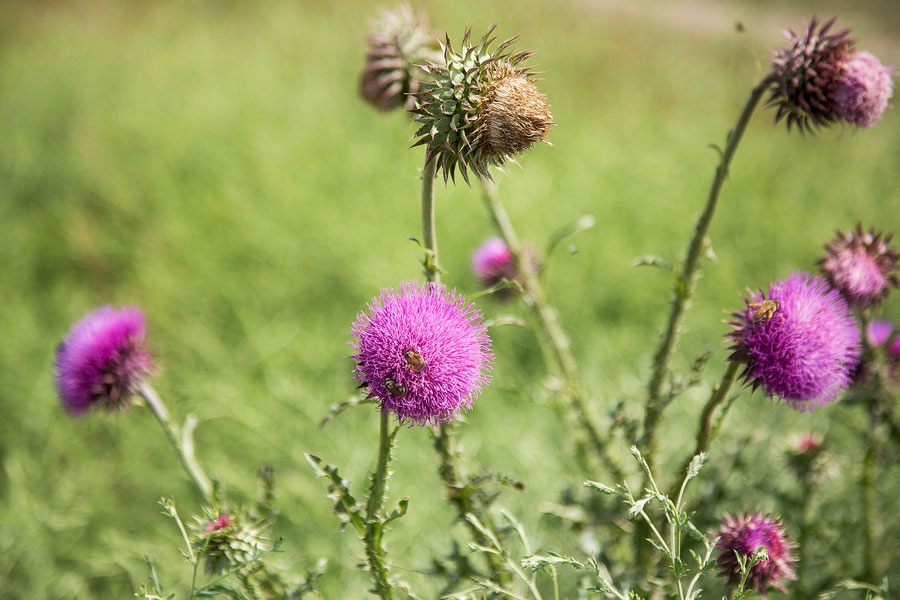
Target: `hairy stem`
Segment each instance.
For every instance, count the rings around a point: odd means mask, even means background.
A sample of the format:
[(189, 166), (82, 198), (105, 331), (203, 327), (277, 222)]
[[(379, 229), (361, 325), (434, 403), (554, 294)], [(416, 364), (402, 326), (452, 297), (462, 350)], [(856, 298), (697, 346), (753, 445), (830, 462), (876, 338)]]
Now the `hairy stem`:
[(669, 364), (676, 345), (684, 315), (694, 291), (698, 274), (699, 260), (707, 246), (707, 235), (718, 203), (720, 192), (729, 172), (730, 165), (751, 117), (762, 97), (772, 81), (767, 76), (752, 91), (733, 130), (728, 135), (726, 145), (720, 156), (705, 208), (696, 225), (694, 236), (690, 242), (681, 272), (676, 281), (669, 320), (659, 347), (654, 357), (652, 375), (649, 381), (643, 428), (644, 455), (650, 466), (654, 466), (657, 448), (656, 435), (656, 426), (661, 414), (668, 402), (663, 389), (669, 369)]
[(391, 456), (391, 446), (389, 417), (390, 413), (382, 410), (380, 421), (379, 448), (376, 469), (373, 474), (366, 509), (366, 529), (364, 537), (364, 541), (370, 572), (375, 585), (375, 592), (384, 600), (393, 598), (393, 590), (388, 580), (388, 569), (384, 561), (385, 552), (382, 544), (384, 527), (384, 521), (382, 517), (388, 466)]
[(440, 283), (440, 271), (438, 267), (438, 253), (435, 212), (434, 193), (434, 183), (437, 165), (437, 160), (432, 160), (424, 165), (422, 176), (421, 205), (422, 217), (422, 242), (427, 254), (425, 261), (425, 271), (428, 282)]
[(172, 419), (164, 403), (149, 383), (143, 382), (138, 391), (162, 427), (169, 441), (179, 458), (186, 471), (198, 488), (205, 501), (213, 505), (215, 498), (215, 487), (198, 462), (195, 455), (192, 433), (196, 425), (196, 419), (190, 414), (183, 431)]
[(549, 346), (554, 364), (547, 365), (551, 372), (558, 372), (562, 378), (563, 392), (569, 399), (570, 406), (575, 415), (574, 421), (583, 431), (592, 448), (590, 452), (581, 452), (581, 456), (588, 454), (599, 456), (612, 476), (616, 478), (622, 478), (622, 471), (608, 451), (608, 440), (601, 435), (590, 414), (580, 379), (577, 363), (571, 351), (569, 338), (562, 329), (556, 309), (552, 306), (531, 260), (525, 253), (517, 233), (498, 195), (496, 184), (482, 178), (481, 181), (485, 203), (498, 231), (517, 262), (526, 304), (531, 308), (541, 328), (541, 333)]

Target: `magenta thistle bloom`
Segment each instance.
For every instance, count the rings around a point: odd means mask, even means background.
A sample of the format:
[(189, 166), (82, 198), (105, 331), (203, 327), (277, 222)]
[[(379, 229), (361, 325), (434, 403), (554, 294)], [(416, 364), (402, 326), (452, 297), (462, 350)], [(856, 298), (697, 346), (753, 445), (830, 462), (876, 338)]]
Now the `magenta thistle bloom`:
[(435, 424), (453, 419), (463, 407), (468, 409), (489, 379), (490, 362), (492, 358), (491, 345), (479, 311), (454, 291), (449, 292), (440, 284), (421, 284), (414, 281), (402, 283), (399, 290), (385, 289), (367, 305), (367, 312), (360, 313), (352, 327), (354, 358), (357, 362), (354, 375), (380, 403), (381, 410), (394, 413), (401, 422), (412, 424)]
[(133, 307), (114, 308), (108, 304), (89, 313), (74, 325), (56, 350), (54, 376), (61, 403), (65, 410), (72, 415), (80, 415), (96, 405), (111, 409), (127, 407), (131, 396), (137, 393), (141, 382), (155, 370), (151, 355), (146, 346), (144, 314), (138, 309)]
[(801, 271), (770, 285), (768, 298), (762, 291), (751, 293), (744, 309), (733, 313), (732, 330), (728, 335), (733, 342), (731, 360), (746, 363), (741, 377), (755, 389), (760, 386), (768, 396), (781, 398), (798, 411), (811, 411), (836, 399), (851, 383), (851, 376), (859, 361), (861, 344), (861, 335), (847, 304), (838, 292), (830, 288), (824, 279)]
[(866, 333), (869, 344), (874, 347), (879, 347), (885, 344), (892, 335), (894, 328), (893, 322), (887, 319), (873, 319), (868, 325)]
[(476, 249), (471, 256), (471, 264), (473, 272), (481, 284), (485, 287), (490, 287), (504, 280), (511, 280), (515, 278), (517, 271), (514, 258), (511, 251), (503, 240), (498, 237), (491, 237)]
[(765, 547), (768, 558), (757, 562), (750, 570), (747, 582), (765, 596), (769, 587), (784, 591), (784, 581), (797, 578), (791, 565), (796, 561), (791, 552), (795, 545), (787, 540), (780, 521), (757, 513), (751, 515), (746, 513), (739, 517), (727, 515), (721, 520), (716, 547), (722, 553), (716, 558), (723, 575), (727, 577), (729, 584), (734, 585), (741, 581), (741, 573), (737, 555), (743, 556), (749, 562), (756, 550), (761, 547)]
[(846, 233), (836, 232), (837, 238), (825, 246), (826, 255), (819, 263), (824, 274), (832, 285), (844, 296), (851, 306), (862, 308), (878, 304), (889, 292), (891, 288), (898, 286), (897, 269), (898, 258), (894, 249), (890, 246), (891, 236), (884, 236), (873, 229), (864, 232), (861, 225), (857, 225), (856, 231)]
[(827, 126), (838, 120), (830, 95), (832, 88), (842, 72), (843, 64), (852, 53), (854, 41), (848, 38), (849, 30), (831, 32), (835, 19), (829, 20), (820, 27), (815, 17), (799, 34), (790, 30), (785, 33), (789, 43), (788, 47), (776, 49), (773, 55), (771, 77), (774, 82), (768, 104), (777, 107), (775, 121), (785, 118), (789, 131), (794, 124), (802, 131), (812, 131), (814, 126)]
[(879, 120), (887, 106), (893, 91), (893, 84), (889, 68), (883, 66), (875, 56), (867, 52), (857, 52), (843, 64), (843, 68), (831, 91), (830, 97), (835, 113), (838, 117), (859, 127), (869, 127)]

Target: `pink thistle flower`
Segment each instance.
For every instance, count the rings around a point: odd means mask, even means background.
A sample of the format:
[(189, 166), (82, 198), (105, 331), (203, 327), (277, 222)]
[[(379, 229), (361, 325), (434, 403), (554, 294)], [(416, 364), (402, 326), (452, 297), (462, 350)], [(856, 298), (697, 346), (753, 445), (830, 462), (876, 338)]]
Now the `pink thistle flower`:
[(872, 347), (879, 347), (883, 345), (888, 341), (892, 334), (894, 329), (894, 325), (892, 321), (887, 319), (873, 319), (869, 324), (866, 331), (867, 340)]
[(859, 127), (865, 128), (871, 126), (880, 119), (893, 93), (893, 84), (889, 68), (883, 66), (875, 56), (867, 52), (856, 52), (849, 60), (844, 63), (843, 68), (831, 91), (831, 99), (835, 113), (838, 117)]
[(454, 291), (448, 292), (443, 285), (430, 283), (423, 285), (412, 281), (402, 283), (399, 290), (385, 289), (367, 305), (367, 311), (360, 313), (352, 327), (354, 358), (357, 362), (354, 377), (379, 401), (381, 410), (394, 413), (401, 422), (420, 425), (451, 421), (463, 408), (469, 409), (483, 386), (489, 382), (490, 363), (492, 359), (491, 343), (477, 308)]
[(762, 291), (751, 293), (744, 309), (733, 313), (732, 330), (728, 335), (733, 343), (730, 360), (746, 363), (741, 377), (755, 389), (761, 386), (767, 396), (781, 398), (797, 411), (811, 411), (836, 399), (850, 384), (852, 375), (859, 361), (861, 345), (861, 335), (847, 304), (838, 292), (830, 288), (824, 279), (801, 271), (770, 285), (768, 298)]
[(491, 237), (476, 249), (471, 256), (471, 264), (473, 272), (483, 287), (490, 287), (504, 280), (513, 280), (517, 275), (518, 271), (512, 251), (500, 237)]
[(814, 17), (799, 34), (789, 30), (786, 34), (788, 47), (776, 49), (772, 58), (772, 70), (769, 76), (772, 86), (767, 105), (776, 107), (775, 122), (785, 119), (789, 130), (795, 125), (803, 132), (842, 121), (861, 127), (869, 127), (880, 118), (892, 94), (893, 86), (889, 71), (870, 53), (855, 50), (855, 41), (848, 37), (849, 29), (832, 32), (833, 18), (821, 25)]
[(890, 246), (891, 236), (884, 236), (872, 229), (864, 233), (861, 225), (857, 225), (856, 231), (846, 233), (836, 232), (837, 238), (825, 246), (826, 254), (819, 262), (823, 273), (832, 285), (841, 293), (851, 306), (862, 308), (877, 304), (888, 295), (891, 288), (898, 286), (897, 269), (898, 258), (894, 249)]
[(761, 595), (766, 596), (769, 587), (785, 591), (784, 581), (797, 578), (791, 566), (795, 561), (792, 551), (795, 545), (787, 539), (780, 521), (757, 512), (751, 515), (746, 513), (739, 517), (727, 515), (721, 520), (716, 547), (721, 553), (716, 560), (723, 574), (731, 586), (741, 582), (741, 572), (738, 560), (738, 554), (749, 562), (757, 548), (764, 547), (767, 554), (767, 559), (758, 561), (750, 570), (747, 582), (758, 590)]
[(56, 350), (54, 370), (55, 384), (63, 407), (70, 415), (81, 415), (94, 406), (101, 406), (111, 410), (128, 407), (130, 398), (137, 393), (143, 380), (155, 371), (155, 366), (146, 345), (144, 315), (138, 308), (124, 307), (117, 309), (110, 305), (105, 305), (87, 314), (73, 326)]

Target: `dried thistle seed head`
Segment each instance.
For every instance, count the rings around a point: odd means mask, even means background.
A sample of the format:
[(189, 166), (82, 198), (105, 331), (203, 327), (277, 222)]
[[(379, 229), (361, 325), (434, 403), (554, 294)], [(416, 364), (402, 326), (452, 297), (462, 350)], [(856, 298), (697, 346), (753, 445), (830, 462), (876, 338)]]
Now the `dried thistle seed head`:
[(532, 73), (520, 64), (531, 55), (529, 51), (510, 53), (505, 52), (517, 39), (513, 38), (502, 43), (492, 51), (490, 47), (495, 40), (492, 25), (477, 44), (470, 43), (471, 30), (466, 30), (459, 52), (455, 51), (448, 37), (443, 45), (443, 64), (432, 64), (427, 68), (434, 78), (417, 96), (417, 106), (413, 112), (420, 126), (415, 135), (415, 145), (426, 145), (426, 163), (436, 159), (445, 179), (454, 178), (457, 167), (467, 183), (469, 169), (478, 176), (490, 179), (489, 166), (501, 166), (538, 141), (544, 141), (553, 125), (548, 103), (532, 82)]
[(372, 26), (372, 32), (367, 39), (369, 49), (366, 55), (366, 64), (360, 77), (359, 94), (378, 110), (388, 111), (400, 108), (413, 109), (414, 95), (419, 91), (422, 82), (428, 79), (428, 75), (420, 65), (441, 60), (438, 39), (430, 28), (427, 18), (423, 12), (414, 13), (410, 7), (404, 4), (393, 10), (384, 10)]
[(772, 72), (773, 88), (767, 104), (776, 108), (775, 122), (785, 119), (789, 131), (795, 125), (802, 131), (812, 132), (815, 127), (828, 126), (841, 118), (836, 112), (831, 96), (832, 88), (841, 75), (844, 63), (853, 52), (854, 41), (847, 37), (850, 31), (846, 29), (831, 33), (834, 18), (819, 26), (817, 19), (813, 18), (808, 25), (798, 34), (790, 30), (785, 33), (789, 43), (789, 47), (776, 49), (772, 59)]

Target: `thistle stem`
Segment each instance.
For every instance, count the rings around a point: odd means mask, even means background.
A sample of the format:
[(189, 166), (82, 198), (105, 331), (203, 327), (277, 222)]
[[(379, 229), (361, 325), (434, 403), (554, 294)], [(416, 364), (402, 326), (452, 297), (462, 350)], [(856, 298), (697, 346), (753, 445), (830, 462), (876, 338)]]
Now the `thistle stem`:
[(720, 192), (729, 172), (730, 165), (752, 115), (771, 82), (771, 77), (766, 77), (752, 90), (734, 128), (727, 137), (727, 143), (721, 153), (705, 208), (696, 225), (694, 236), (690, 242), (680, 275), (676, 281), (669, 321), (659, 347), (654, 357), (652, 375), (648, 385), (648, 392), (643, 427), (644, 455), (650, 466), (654, 466), (657, 447), (656, 426), (663, 410), (671, 399), (664, 396), (663, 387), (669, 368), (670, 359), (675, 349), (685, 311), (689, 306), (697, 282), (699, 260), (707, 246), (706, 236), (711, 224), (718, 203)]
[(424, 165), (422, 173), (421, 207), (422, 213), (422, 243), (427, 254), (425, 261), (425, 271), (428, 282), (440, 283), (440, 271), (438, 265), (438, 253), (435, 212), (434, 193), (434, 183), (437, 166), (437, 160), (432, 160)]
[(370, 570), (375, 586), (375, 591), (383, 600), (393, 599), (393, 590), (388, 580), (388, 569), (384, 561), (385, 552), (382, 543), (383, 539), (384, 523), (382, 518), (388, 465), (391, 459), (391, 442), (389, 418), (390, 413), (382, 410), (380, 420), (379, 448), (376, 468), (373, 474), (366, 509), (366, 528), (364, 538), (364, 542)]
[(142, 382), (138, 390), (139, 394), (144, 400), (162, 427), (169, 441), (179, 458), (186, 471), (198, 488), (207, 503), (213, 504), (215, 500), (215, 488), (196, 459), (192, 434), (196, 424), (196, 418), (192, 415), (188, 415), (183, 432), (172, 419), (164, 403), (154, 389), (147, 382)]
[(725, 402), (729, 391), (737, 377), (740, 364), (735, 361), (729, 361), (728, 366), (720, 382), (714, 385), (712, 393), (701, 413), (700, 424), (697, 434), (695, 448), (692, 454), (687, 457), (678, 473), (682, 474), (686, 473), (694, 457), (707, 450), (712, 440), (716, 435), (730, 404), (726, 404), (721, 411), (715, 424), (713, 422), (713, 416), (718, 408)]
[[(590, 414), (581, 384), (577, 363), (571, 351), (570, 342), (559, 321), (557, 312), (550, 302), (548, 296), (530, 259), (524, 252), (522, 244), (499, 196), (496, 183), (481, 177), (484, 201), (497, 229), (518, 264), (525, 302), (533, 311), (551, 351), (552, 364), (548, 364), (549, 369), (560, 374), (563, 381), (564, 393), (568, 396), (571, 408), (575, 414), (575, 421), (582, 429), (593, 449), (591, 453), (601, 457), (610, 474), (621, 479), (622, 471), (608, 452), (608, 441), (601, 435)], [(583, 462), (587, 453), (581, 452)]]

